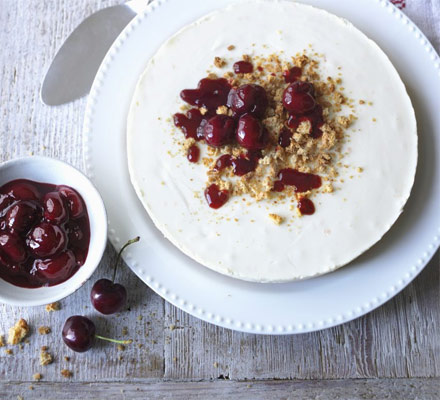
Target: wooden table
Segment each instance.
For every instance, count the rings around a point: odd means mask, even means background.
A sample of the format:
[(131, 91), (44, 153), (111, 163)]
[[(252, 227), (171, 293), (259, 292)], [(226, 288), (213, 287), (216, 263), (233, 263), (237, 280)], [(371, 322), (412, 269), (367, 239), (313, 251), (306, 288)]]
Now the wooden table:
[[(92, 283), (101, 277), (109, 277), (116, 252), (108, 245), (103, 261), (92, 279), (77, 292), (61, 302), (61, 311), (48, 313), (44, 307), (24, 308), (1, 305), (0, 334), (6, 334), (10, 326), (22, 316), (32, 327), (29, 343), (19, 346), (0, 348), (0, 399), (32, 398), (55, 399), (80, 398), (197, 398), (204, 399), (237, 398), (262, 399), (273, 398), (328, 399), (351, 398), (438, 398), (440, 391), (440, 307), (439, 252), (419, 277), (400, 294), (379, 309), (350, 323), (316, 333), (288, 336), (260, 336), (235, 332), (208, 324), (190, 316), (166, 302), (135, 277), (127, 267), (120, 268), (118, 279), (129, 289), (129, 309), (116, 316), (99, 317), (90, 305), (89, 296)], [(122, 0), (2, 0), (0, 10), (0, 47), (1, 51), (0, 76), (1, 115), (0, 124), (0, 161), (26, 155), (39, 154), (62, 159), (82, 169), (82, 122), (85, 105), (85, 98), (60, 107), (47, 107), (39, 101), (39, 88), (45, 72), (59, 47), (74, 28), (87, 16), (98, 9), (117, 3)], [(62, 344), (60, 332), (65, 319), (75, 313), (92, 316), (101, 334), (134, 339), (134, 343), (123, 350), (113, 345), (100, 343), (90, 352), (82, 354), (74, 353)], [(54, 362), (46, 366), (39, 366), (39, 351), (44, 344), (54, 356)], [(39, 335), (38, 328), (45, 325), (53, 331), (48, 335)], [(71, 379), (61, 376), (62, 368), (73, 372)], [(33, 373), (42, 373), (41, 382), (33, 382)], [(13, 349), (13, 355), (7, 354), (6, 349)]]

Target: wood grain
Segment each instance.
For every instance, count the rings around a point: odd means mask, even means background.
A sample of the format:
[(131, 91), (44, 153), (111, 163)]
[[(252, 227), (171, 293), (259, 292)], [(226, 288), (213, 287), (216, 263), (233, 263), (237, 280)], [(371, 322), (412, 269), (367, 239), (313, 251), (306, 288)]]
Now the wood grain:
[[(138, 389), (152, 398), (157, 398), (156, 392), (171, 393), (182, 399), (190, 393), (197, 398), (223, 398), (242, 395), (246, 398), (289, 398), (370, 398), (397, 397), (398, 392), (404, 398), (432, 398), (439, 390), (439, 381), (407, 378), (440, 378), (440, 266), (438, 253), (419, 277), (400, 294), (384, 306), (364, 317), (338, 327), (319, 332), (294, 336), (259, 336), (235, 332), (208, 324), (188, 315), (164, 301), (141, 282), (125, 267), (120, 270), (118, 280), (129, 288), (130, 309), (116, 316), (100, 317), (92, 309), (88, 298), (91, 285), (98, 277), (109, 276), (115, 253), (109, 245), (104, 258), (93, 278), (78, 291), (63, 301), (61, 312), (47, 313), (42, 306), (29, 309), (0, 305), (0, 333), (5, 334), (10, 326), (21, 317), (26, 318), (33, 328), (28, 345), (13, 348), (14, 355), (7, 355), (4, 348), (0, 348), (0, 398), (22, 395), (26, 398), (71, 398), (70, 394), (117, 398), (141, 398)], [(0, 161), (31, 154), (41, 154), (65, 160), (82, 169), (82, 121), (85, 104), (85, 98), (60, 107), (47, 107), (39, 101), (39, 87), (45, 73), (58, 48), (74, 28), (87, 16), (98, 9), (122, 2), (117, 0), (3, 0), (0, 9), (0, 47), (2, 51), (0, 57)], [(72, 314), (84, 314), (94, 318), (100, 333), (123, 338), (123, 328), (128, 327), (128, 337), (135, 341), (122, 352), (112, 345), (99, 343), (94, 351), (76, 355), (62, 344), (60, 333), (64, 320)], [(247, 380), (284, 379), (316, 379), (318, 382), (273, 382), (253, 383), (250, 388), (240, 383), (222, 382), (228, 380)], [(56, 361), (47, 367), (39, 366), (38, 355), (41, 345), (48, 345)], [(215, 380), (215, 383), (161, 384), (160, 379), (183, 381)], [(59, 373), (64, 367), (73, 370), (73, 375), (65, 393), (66, 381)], [(29, 382), (37, 371), (43, 375), (43, 380), (30, 391)], [(49, 325), (53, 332), (45, 337), (37, 333), (38, 326)], [(428, 32), (438, 45), (438, 23), (436, 30)], [(361, 380), (363, 378), (405, 378), (401, 379)], [(328, 390), (328, 397), (322, 397), (321, 388)], [(321, 381), (344, 378), (348, 381)], [(109, 382), (105, 386), (89, 382)], [(63, 359), (66, 355), (72, 359), (68, 362)]]

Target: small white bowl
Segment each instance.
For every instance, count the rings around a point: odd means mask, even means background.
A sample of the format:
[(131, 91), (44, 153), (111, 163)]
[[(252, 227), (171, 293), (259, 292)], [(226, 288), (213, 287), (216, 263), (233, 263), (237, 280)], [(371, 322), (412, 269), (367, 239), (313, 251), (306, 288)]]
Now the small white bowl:
[(75, 168), (64, 162), (50, 158), (38, 156), (33, 156), (9, 161), (0, 164), (0, 186), (15, 179), (26, 179), (38, 182), (69, 186), (79, 192), (86, 205), (90, 223), (90, 243), (86, 261), (73, 276), (63, 283), (51, 287), (33, 288), (23, 288), (12, 285), (0, 278), (0, 302), (20, 306), (33, 306), (42, 305), (54, 302), (66, 297), (81, 287), (94, 272), (101, 260), (107, 241), (107, 217), (105, 207), (100, 194), (87, 177)]

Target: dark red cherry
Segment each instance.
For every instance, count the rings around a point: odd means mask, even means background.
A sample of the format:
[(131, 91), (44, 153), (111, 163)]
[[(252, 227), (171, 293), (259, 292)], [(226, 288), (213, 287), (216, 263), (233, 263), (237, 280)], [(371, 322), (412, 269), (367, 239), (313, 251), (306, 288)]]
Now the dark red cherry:
[(69, 246), (81, 246), (83, 242), (85, 235), (83, 231), (79, 225), (74, 221), (70, 221), (66, 223), (65, 227), (69, 244)]
[(44, 218), (49, 221), (58, 224), (64, 223), (68, 217), (68, 212), (65, 206), (63, 198), (59, 192), (50, 192), (45, 195), (43, 199)]
[(181, 98), (186, 102), (194, 106), (203, 107), (214, 112), (218, 107), (226, 104), (228, 94), (230, 90), (231, 86), (226, 79), (222, 78), (218, 79), (210, 79), (206, 78), (199, 81), (197, 89), (190, 89), (182, 90), (180, 94)]
[(232, 161), (234, 158), (234, 157), (228, 154), (224, 154), (218, 158), (215, 164), (214, 170), (216, 171), (220, 171), (227, 167), (233, 166), (232, 165)]
[(80, 195), (76, 191), (71, 188), (67, 186), (59, 186), (58, 189), (62, 196), (66, 199), (67, 203), (70, 213), (70, 217), (74, 219), (78, 218), (84, 215), (85, 211), (85, 206), (83, 201)]
[(200, 151), (199, 147), (195, 144), (188, 149), (187, 156), (188, 161), (192, 162), (193, 163), (197, 163), (199, 160), (200, 155)]
[(33, 265), (32, 272), (38, 277), (50, 282), (52, 284), (56, 283), (60, 283), (66, 280), (71, 276), (74, 269), (76, 265), (75, 257), (72, 251), (66, 250), (55, 256), (51, 258), (39, 259), (35, 260)]
[(96, 330), (94, 323), (89, 319), (83, 316), (76, 315), (71, 317), (67, 319), (64, 325), (62, 332), (62, 337), (64, 342), (68, 347), (77, 352), (84, 352), (90, 349), (93, 345), (95, 340), (95, 336)]
[(311, 111), (315, 108), (316, 104), (315, 99), (313, 95), (313, 87), (310, 83), (304, 82), (294, 82), (288, 86), (285, 90), (283, 94), (283, 104), (286, 110), (295, 114), (303, 114)]
[(252, 73), (253, 71), (253, 64), (247, 61), (239, 61), (233, 64), (233, 69), (236, 74), (240, 74), (239, 73), (243, 74), (248, 73)]
[(120, 285), (122, 284), (114, 283), (108, 279), (100, 279), (93, 285), (91, 293), (91, 301), (94, 308), (103, 314), (109, 315), (115, 313), (119, 311), (125, 306), (127, 298), (127, 292), (124, 286)]
[(204, 127), (204, 136), (206, 143), (214, 147), (220, 147), (228, 144), (232, 142), (234, 136), (235, 122), (233, 118), (225, 115), (216, 115), (208, 120), (208, 121)]
[(217, 209), (223, 206), (227, 201), (229, 197), (229, 192), (226, 190), (220, 190), (218, 186), (216, 184), (212, 184), (207, 188), (206, 188), (204, 193), (208, 204), (211, 208)]
[(15, 232), (20, 233), (28, 231), (32, 226), (40, 217), (41, 213), (41, 209), (35, 202), (31, 201), (18, 201), (10, 207), (6, 213), (5, 218), (7, 228), (11, 229)]
[(227, 105), (233, 112), (236, 117), (248, 113), (252, 114), (258, 117), (262, 117), (264, 114), (268, 105), (268, 98), (265, 89), (261, 86), (254, 84), (247, 84), (239, 87), (231, 89), (228, 96)]
[(3, 187), (3, 192), (7, 194), (11, 197), (16, 200), (35, 200), (35, 201), (39, 200), (41, 196), (38, 190), (35, 186), (28, 182), (21, 180), (16, 180), (11, 182)]
[(35, 257), (48, 257), (53, 255), (64, 249), (66, 242), (66, 233), (60, 226), (45, 222), (41, 222), (32, 229), (28, 237), (27, 242), (29, 250)]
[(291, 142), (291, 139), (293, 135), (293, 132), (290, 130), (286, 128), (283, 128), (279, 134), (278, 140), (278, 144), (282, 147), (285, 148), (289, 146)]
[(27, 256), (23, 240), (15, 233), (7, 232), (0, 232), (0, 253), (6, 256), (8, 260), (12, 263), (20, 263), (24, 261), (27, 257)]
[(314, 214), (315, 210), (315, 207), (312, 201), (313, 200), (311, 200), (307, 198), (301, 198), (298, 202), (298, 208), (301, 214), (304, 215), (310, 215)]
[(268, 141), (268, 135), (267, 131), (259, 120), (250, 114), (246, 114), (239, 118), (238, 125), (236, 132), (236, 138), (238, 143), (245, 148), (251, 150), (263, 149), (267, 145)]

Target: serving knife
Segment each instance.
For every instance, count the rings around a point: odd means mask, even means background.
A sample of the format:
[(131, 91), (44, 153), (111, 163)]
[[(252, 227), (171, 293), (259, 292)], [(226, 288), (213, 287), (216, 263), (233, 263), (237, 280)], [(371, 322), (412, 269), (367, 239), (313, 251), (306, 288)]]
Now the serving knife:
[(41, 100), (46, 104), (51, 106), (64, 104), (84, 96), (89, 93), (94, 79), (101, 63), (110, 47), (121, 32), (135, 16), (143, 11), (151, 0), (131, 0), (123, 4), (105, 8), (93, 14), (84, 20), (70, 35), (58, 51), (47, 72), (41, 88)]

